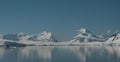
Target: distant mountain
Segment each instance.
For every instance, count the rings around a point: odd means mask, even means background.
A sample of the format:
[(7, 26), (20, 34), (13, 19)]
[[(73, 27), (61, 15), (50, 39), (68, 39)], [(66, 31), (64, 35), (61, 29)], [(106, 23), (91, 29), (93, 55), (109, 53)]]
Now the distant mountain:
[(74, 39), (70, 41), (75, 42), (85, 43), (92, 42), (100, 41), (100, 37), (96, 37), (98, 36), (92, 34), (90, 31), (85, 28), (80, 28), (82, 29), (78, 30), (77, 34), (74, 38)]
[(87, 45), (102, 46), (107, 46), (105, 45), (110, 46), (110, 45), (114, 46), (112, 45), (120, 46), (120, 33), (114, 34), (112, 36), (106, 35), (100, 35), (102, 34), (98, 35), (95, 35), (91, 32), (85, 28), (81, 28), (81, 29), (77, 31), (77, 35), (72, 39), (74, 40), (71, 40), (67, 42), (68, 41), (64, 42), (60, 42), (57, 40), (56, 39), (52, 33), (48, 32), (43, 32), (39, 34), (35, 35), (29, 35), (24, 33), (10, 34), (5, 34), (7, 35), (0, 34), (0, 46), (18, 46), (16, 47), (22, 46), (26, 46), (41, 45), (85, 45), (89, 46)]
[(5, 46), (9, 47), (14, 46), (18, 47), (30, 45), (34, 45), (44, 43), (54, 42), (58, 42), (52, 34), (53, 33), (48, 32), (45, 32), (41, 33), (37, 35), (30, 35), (22, 33), (12, 34), (5, 34), (7, 35), (0, 34), (0, 46)]
[(29, 35), (22, 33), (19, 33), (15, 34), (9, 34), (3, 35), (3, 39), (7, 40), (14, 41), (27, 40), (30, 36)]
[(37, 40), (39, 41), (52, 42), (57, 42), (57, 41), (53, 35), (51, 34), (53, 33), (48, 32), (44, 32), (42, 33), (37, 36)]
[(20, 41), (29, 41), (29, 38), (31, 38), (31, 35), (26, 34), (22, 33), (18, 33), (17, 36), (17, 37), (19, 40)]
[(120, 33), (116, 33), (118, 34), (114, 34), (109, 38), (108, 39), (106, 42), (120, 42)]
[[(57, 42), (56, 38), (51, 34), (53, 33), (47, 32), (43, 32), (37, 35), (33, 35), (27, 36), (28, 39), (26, 40), (34, 41), (47, 42)], [(25, 38), (25, 37), (24, 36), (24, 38)]]
[(45, 32), (41, 33), (37, 35), (28, 35), (23, 33), (11, 34), (2, 35), (1, 33), (0, 38), (7, 40), (16, 41), (35, 41), (48, 42), (57, 42), (57, 41), (53, 35), (51, 34), (53, 33), (48, 32)]

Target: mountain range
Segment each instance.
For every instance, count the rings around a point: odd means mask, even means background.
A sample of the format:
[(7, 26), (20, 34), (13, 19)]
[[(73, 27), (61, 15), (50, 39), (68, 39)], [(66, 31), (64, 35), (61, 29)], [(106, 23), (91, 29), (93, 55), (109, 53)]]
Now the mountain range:
[(101, 46), (112, 45), (120, 45), (120, 33), (116, 33), (112, 35), (105, 35), (107, 36), (101, 35), (95, 35), (91, 32), (85, 28), (81, 28), (81, 29), (77, 31), (77, 35), (72, 38), (74, 39), (65, 42), (61, 42), (57, 40), (53, 34), (49, 32), (43, 32), (37, 35), (29, 35), (24, 33), (10, 34), (5, 34), (7, 35), (0, 34), (0, 46), (23, 46), (38, 45), (36, 46), (41, 45), (47, 45), (45, 46), (50, 45), (85, 45), (90, 46), (88, 45), (96, 46), (96, 45), (98, 46), (103, 45)]

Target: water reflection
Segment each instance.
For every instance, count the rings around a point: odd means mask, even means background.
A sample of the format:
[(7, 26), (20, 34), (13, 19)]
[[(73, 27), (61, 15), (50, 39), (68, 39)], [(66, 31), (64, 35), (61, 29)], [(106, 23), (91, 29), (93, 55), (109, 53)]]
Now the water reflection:
[(46, 61), (50, 61), (51, 59), (52, 54), (51, 56), (51, 54), (53, 47), (49, 47), (47, 46), (45, 47), (43, 46), (39, 47), (41, 46), (37, 46), (35, 47), (28, 47), (20, 48), (18, 54), (18, 59), (23, 59), (21, 60), (26, 59), (31, 59), (35, 57), (36, 57), (42, 60)]
[(5, 48), (1, 47), (0, 50), (0, 58), (2, 58), (3, 57), (5, 52)]
[[(1, 47), (0, 50), (0, 62), (2, 61), (3, 62), (8, 62), (3, 59), (7, 59), (6, 60), (8, 59), (12, 61), (23, 62), (29, 61), (30, 62), (34, 62), (32, 61), (36, 62), (40, 61), (41, 62), (120, 62), (120, 47), (88, 47), (72, 46), (53, 46), (55, 47), (51, 46), (30, 46), (32, 47), (16, 48), (5, 48)], [(12, 59), (11, 57), (10, 55), (12, 55)]]

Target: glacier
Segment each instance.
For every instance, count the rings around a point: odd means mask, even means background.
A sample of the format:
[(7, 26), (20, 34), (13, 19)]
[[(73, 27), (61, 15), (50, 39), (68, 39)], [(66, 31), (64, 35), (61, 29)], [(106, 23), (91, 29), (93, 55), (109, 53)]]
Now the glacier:
[(24, 33), (10, 34), (5, 34), (7, 35), (0, 34), (0, 46), (13, 47), (17, 47), (32, 46), (120, 46), (120, 33), (116, 33), (112, 35), (108, 35), (110, 36), (106, 35), (107, 36), (102, 35), (95, 35), (91, 32), (85, 28), (81, 28), (81, 29), (77, 31), (77, 35), (72, 38), (74, 39), (67, 41), (62, 42), (64, 41), (58, 41), (55, 37), (51, 32), (43, 32), (37, 35), (29, 35)]

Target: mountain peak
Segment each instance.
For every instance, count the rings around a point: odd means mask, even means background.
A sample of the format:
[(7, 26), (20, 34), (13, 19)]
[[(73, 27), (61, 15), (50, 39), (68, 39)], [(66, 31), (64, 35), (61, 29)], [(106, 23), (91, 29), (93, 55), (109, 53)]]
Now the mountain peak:
[(37, 36), (41, 37), (39, 38), (49, 38), (53, 35), (49, 32), (43, 32)]
[(116, 42), (120, 41), (120, 33), (116, 33), (118, 34), (114, 34), (109, 38), (108, 38), (107, 42)]
[(78, 30), (77, 34), (72, 41), (75, 42), (73, 41), (77, 42), (75, 41), (80, 42), (90, 42), (97, 41), (98, 40), (97, 36), (92, 34), (90, 31), (85, 28), (80, 28), (82, 29)]
[(37, 40), (42, 41), (51, 41), (56, 42), (57, 41), (53, 35), (51, 34), (53, 33), (48, 32), (44, 32), (40, 34), (39, 34), (37, 38)]
[(84, 33), (88, 30), (85, 28), (81, 28), (79, 31), (79, 32)]
[(88, 29), (84, 28), (80, 28), (82, 29), (78, 30), (78, 33), (91, 33)]

